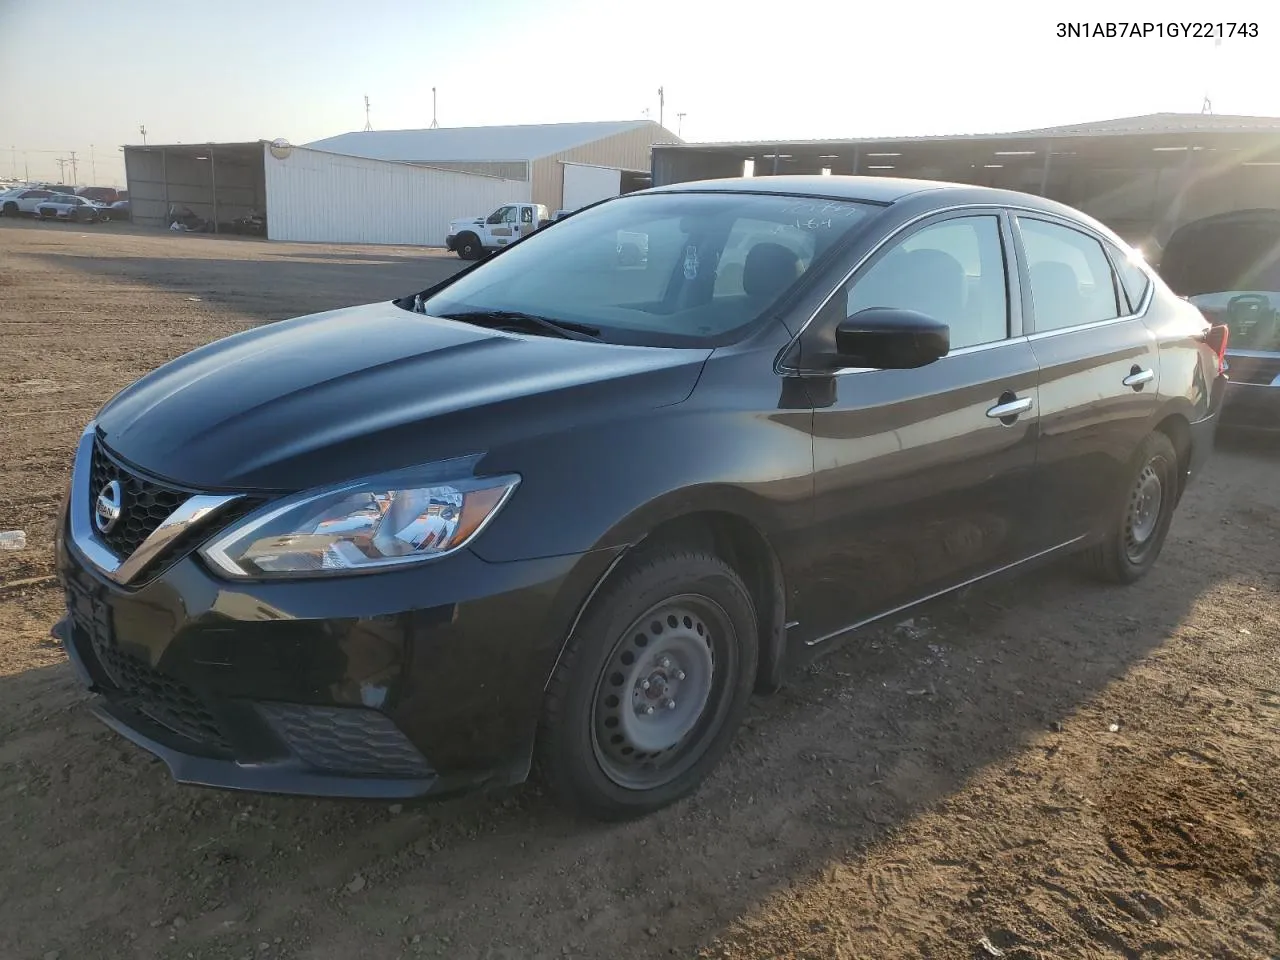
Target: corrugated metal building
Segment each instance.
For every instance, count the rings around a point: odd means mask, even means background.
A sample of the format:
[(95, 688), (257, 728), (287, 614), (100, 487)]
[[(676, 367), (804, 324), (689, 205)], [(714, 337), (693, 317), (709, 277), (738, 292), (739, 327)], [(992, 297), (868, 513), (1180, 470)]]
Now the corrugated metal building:
[(986, 185), (1048, 196), (1094, 215), (1155, 259), (1178, 227), (1218, 213), (1260, 207), (1280, 209), (1280, 118), (1165, 113), (1005, 133), (798, 141), (762, 141), (654, 146), (653, 182), (658, 185), (704, 179), (743, 176), (745, 162), (751, 161), (753, 175), (818, 174), (907, 177)]
[(254, 211), (265, 215), (268, 239), (344, 243), (443, 245), (450, 219), (491, 211), (505, 202), (528, 199), (531, 184), (526, 179), (359, 157), (288, 145), (282, 141), (125, 147), (125, 159), (133, 222), (164, 228), (171, 222), (171, 211), (184, 209), (214, 224), (217, 232), (234, 232), (236, 220)]
[(373, 159), (419, 164), (528, 182), (531, 202), (544, 204), (550, 209), (576, 209), (594, 201), (649, 186), (651, 173), (651, 150), (655, 144), (680, 144), (680, 138), (651, 120), (381, 131), (357, 131), (308, 143), (309, 148)]

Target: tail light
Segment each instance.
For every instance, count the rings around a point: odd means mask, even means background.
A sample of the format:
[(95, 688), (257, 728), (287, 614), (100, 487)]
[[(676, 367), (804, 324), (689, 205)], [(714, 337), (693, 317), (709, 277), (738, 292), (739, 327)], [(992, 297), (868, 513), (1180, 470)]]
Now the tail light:
[(1229, 330), (1227, 326), (1219, 324), (1211, 326), (1204, 336), (1205, 343), (1216, 353), (1218, 372), (1219, 376), (1227, 371), (1226, 358), (1226, 354), (1229, 337)]

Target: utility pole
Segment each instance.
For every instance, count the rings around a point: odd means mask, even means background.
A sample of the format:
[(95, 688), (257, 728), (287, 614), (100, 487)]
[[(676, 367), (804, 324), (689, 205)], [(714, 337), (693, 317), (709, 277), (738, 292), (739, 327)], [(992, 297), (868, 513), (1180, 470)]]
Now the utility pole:
[(677, 135), (680, 136), (682, 135), (682, 125), (683, 119), (687, 114), (684, 112), (679, 112), (676, 114), (678, 122), (678, 126)]
[(438, 129), (437, 112), (437, 108), (436, 89), (433, 85), (432, 90), (433, 114), (430, 129)]
[(54, 161), (59, 165), (59, 183), (62, 184), (65, 180), (65, 165), (67, 161), (62, 158), (58, 158)]
[(146, 129), (145, 124), (140, 124), (139, 128), (142, 138), (144, 147), (147, 145), (147, 133)]
[(72, 174), (72, 186), (78, 185), (78, 174), (77, 169), (76, 151), (70, 151), (70, 158), (69, 162), (71, 166)]
[(370, 118), (370, 104), (368, 95), (366, 94), (364, 98), (366, 117), (366, 122), (363, 129), (366, 132), (370, 132), (373, 130)]
[(664, 89), (661, 85), (658, 89), (659, 105), (660, 114), (659, 121), (659, 125), (663, 126), (664, 110)]
[(94, 185), (97, 185), (95, 149), (93, 144), (91, 144), (91, 177)]

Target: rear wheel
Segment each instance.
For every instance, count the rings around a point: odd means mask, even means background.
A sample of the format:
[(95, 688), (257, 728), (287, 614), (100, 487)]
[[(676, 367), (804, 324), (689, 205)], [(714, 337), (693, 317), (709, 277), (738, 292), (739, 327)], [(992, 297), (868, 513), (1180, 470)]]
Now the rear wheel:
[(1147, 436), (1131, 461), (1129, 477), (1122, 503), (1111, 511), (1110, 529), (1105, 539), (1091, 548), (1084, 556), (1091, 573), (1103, 581), (1122, 584), (1133, 583), (1146, 574), (1159, 556), (1168, 532), (1177, 500), (1179, 473), (1177, 453), (1170, 439), (1163, 433), (1157, 432)]
[(483, 250), (478, 237), (472, 233), (463, 233), (456, 239), (456, 249), (460, 258), (466, 260), (475, 260), (481, 257)]
[(540, 772), (568, 809), (597, 819), (618, 820), (639, 817), (668, 805), (694, 791), (722, 758), (746, 709), (756, 669), (757, 645), (755, 612), (750, 595), (737, 573), (717, 556), (672, 548), (656, 551), (603, 588), (570, 640), (548, 690), (538, 756)]

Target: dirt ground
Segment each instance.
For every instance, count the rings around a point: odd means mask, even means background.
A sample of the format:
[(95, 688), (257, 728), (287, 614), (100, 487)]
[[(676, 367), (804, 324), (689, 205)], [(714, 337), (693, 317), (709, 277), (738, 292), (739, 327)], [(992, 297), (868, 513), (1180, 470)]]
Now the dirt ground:
[(185, 350), (257, 322), (412, 291), (458, 267), (456, 259), (415, 250), (323, 247), (0, 221), (0, 529), (25, 529), (29, 548), (0, 554), (0, 958), (113, 958), (591, 958), (1170, 957), (1277, 958), (1280, 941), (1280, 444), (1223, 444), (1181, 508), (1159, 567), (1138, 587), (1105, 590), (1059, 568), (934, 604), (905, 623), (866, 632), (754, 707), (728, 759), (697, 796), (643, 822), (603, 828), (563, 818), (534, 786), (442, 803), (394, 805), (236, 795), (173, 785), (163, 766), (93, 720), (61, 649), (46, 636), (61, 608), (48, 546), (78, 430), (115, 390)]

